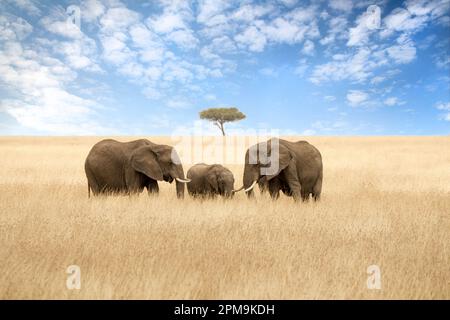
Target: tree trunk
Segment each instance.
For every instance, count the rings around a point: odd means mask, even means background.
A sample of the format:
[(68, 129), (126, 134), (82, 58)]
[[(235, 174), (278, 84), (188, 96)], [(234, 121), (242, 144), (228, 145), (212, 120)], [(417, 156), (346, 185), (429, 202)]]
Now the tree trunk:
[(223, 122), (219, 120), (214, 123), (221, 131), (223, 136), (225, 136), (224, 126), (224, 122)]

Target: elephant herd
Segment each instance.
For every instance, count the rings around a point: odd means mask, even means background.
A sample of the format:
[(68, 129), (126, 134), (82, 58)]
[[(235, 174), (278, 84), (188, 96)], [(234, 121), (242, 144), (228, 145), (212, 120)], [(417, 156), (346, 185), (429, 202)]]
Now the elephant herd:
[(141, 139), (129, 142), (121, 142), (111, 139), (102, 140), (93, 146), (88, 155), (85, 162), (85, 171), (88, 182), (88, 193), (90, 197), (91, 190), (94, 195), (122, 193), (127, 194), (133, 194), (140, 193), (146, 188), (149, 194), (159, 192), (158, 181), (175, 182), (177, 198), (184, 197), (186, 183), (189, 194), (194, 197), (213, 197), (219, 195), (225, 197), (231, 197), (237, 192), (244, 190), (249, 197), (253, 196), (253, 189), (257, 183), (262, 192), (268, 191), (273, 200), (280, 196), (280, 191), (296, 200), (308, 200), (311, 194), (314, 200), (319, 200), (321, 192), (323, 173), (322, 158), (320, 152), (312, 145), (305, 141), (291, 142), (280, 139), (274, 138), (265, 142), (259, 143), (249, 148), (246, 152), (242, 187), (234, 190), (234, 177), (230, 170), (219, 164), (197, 164), (190, 168), (185, 177), (183, 167), (177, 153), (173, 147), (166, 145), (156, 144), (146, 139)]

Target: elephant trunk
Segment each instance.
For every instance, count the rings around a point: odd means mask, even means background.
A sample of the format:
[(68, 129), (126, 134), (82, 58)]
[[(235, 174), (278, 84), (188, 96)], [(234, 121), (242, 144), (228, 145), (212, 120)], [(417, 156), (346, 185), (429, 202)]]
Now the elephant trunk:
[(185, 183), (187, 182), (183, 182), (179, 180), (180, 179), (185, 179), (184, 175), (184, 171), (182, 166), (183, 165), (179, 164), (176, 169), (177, 173), (175, 178), (180, 178), (176, 180), (176, 189), (177, 197), (181, 199), (184, 198), (185, 187)]
[(259, 170), (258, 166), (246, 164), (244, 171), (243, 182), (243, 186), (248, 197), (252, 197), (254, 195), (253, 193), (253, 189), (259, 178)]

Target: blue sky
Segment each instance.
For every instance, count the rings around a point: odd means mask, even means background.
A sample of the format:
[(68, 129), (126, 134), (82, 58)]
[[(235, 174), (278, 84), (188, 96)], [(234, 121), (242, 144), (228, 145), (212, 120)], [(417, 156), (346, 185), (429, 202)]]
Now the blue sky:
[[(449, 135), (450, 128), (450, 0), (414, 1), (357, 1), (347, 0), (325, 1), (276, 0), (270, 1), (165, 1), (128, 1), (106, 0), (67, 1), (1, 0), (0, 5), (0, 135), (168, 135), (198, 125), (198, 111), (211, 107), (237, 107), (247, 115), (247, 119), (227, 126), (230, 133), (248, 133), (250, 129), (277, 130), (282, 134), (328, 135)], [(204, 134), (220, 134), (216, 127), (203, 123)]]

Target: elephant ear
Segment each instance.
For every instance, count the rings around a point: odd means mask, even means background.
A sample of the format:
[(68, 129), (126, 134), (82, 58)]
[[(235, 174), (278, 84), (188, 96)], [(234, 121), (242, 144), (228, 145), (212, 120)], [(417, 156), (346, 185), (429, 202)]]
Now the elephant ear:
[(267, 174), (266, 177), (267, 181), (269, 181), (279, 175), (279, 173), (287, 167), (290, 163), (293, 157), (291, 153), (285, 146), (279, 145), (279, 154), (278, 165), (278, 169), (275, 173)]
[(159, 181), (163, 180), (163, 174), (160, 166), (157, 159), (157, 154), (148, 146), (144, 146), (134, 151), (130, 159), (130, 163), (132, 168), (141, 173), (144, 174), (154, 180), (158, 180)]
[(214, 171), (207, 174), (206, 179), (208, 183), (215, 192), (219, 192), (219, 187), (217, 179), (217, 175), (216, 175), (215, 171)]

